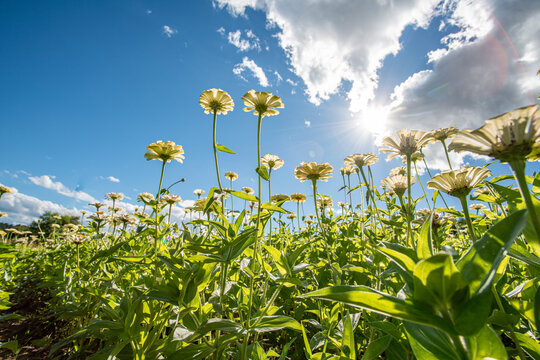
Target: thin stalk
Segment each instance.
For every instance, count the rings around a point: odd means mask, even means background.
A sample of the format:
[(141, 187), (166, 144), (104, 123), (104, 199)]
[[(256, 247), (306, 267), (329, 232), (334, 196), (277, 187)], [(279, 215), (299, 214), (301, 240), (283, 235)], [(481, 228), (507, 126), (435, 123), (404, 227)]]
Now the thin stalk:
[[(261, 199), (262, 195), (261, 186), (261, 177), (258, 172), (258, 210), (256, 228), (256, 236), (254, 244), (254, 258), (251, 267), (252, 272), (255, 274), (255, 264), (257, 259), (259, 236), (260, 217), (261, 211)], [(257, 156), (258, 164), (257, 169), (260, 169), (261, 165), (260, 136), (261, 130), (262, 116), (260, 112), (258, 116), (257, 135)], [(251, 319), (251, 313), (253, 301), (254, 283), (254, 277), (252, 277), (250, 283), (249, 303), (248, 308), (246, 323), (249, 326)], [(247, 350), (249, 338), (249, 331), (245, 334), (242, 349), (241, 360), (247, 360)], [(263, 229), (263, 236), (264, 234), (264, 227)]]
[[(268, 241), (269, 239), (269, 245), (272, 246), (272, 235), (273, 215), (271, 212), (269, 222), (270, 220), (269, 232), (269, 236)], [(271, 203), (271, 174), (272, 168), (269, 168), (269, 172), (268, 191), (268, 202)]]
[(453, 171), (452, 167), (451, 162), (450, 160), (447, 146), (444, 140), (440, 140), (444, 148), (446, 157), (451, 171), (452, 169)]
[(217, 179), (218, 181), (218, 185), (220, 190), (220, 194), (222, 191), (222, 187), (220, 179), (218, 161), (217, 155), (216, 134), (217, 113), (214, 109), (213, 118), (213, 147), (215, 163)]
[(426, 202), (430, 211), (431, 211), (431, 207), (429, 203), (428, 198), (422, 183), (419, 175), (416, 163), (416, 162), (417, 161), (413, 162), (415, 168), (415, 172), (418, 179), (418, 181), (422, 189), (425, 199)]
[(520, 189), (521, 194), (525, 202), (531, 220), (536, 232), (537, 236), (533, 242), (529, 240), (529, 244), (533, 249), (533, 250), (536, 255), (540, 255), (540, 221), (536, 212), (536, 209), (533, 203), (526, 180), (525, 175), (525, 160), (518, 160), (516, 161), (511, 161), (509, 164), (511, 167)]
[[(434, 177), (431, 174), (431, 173), (424, 156), (423, 160), (426, 170), (427, 171), (430, 178)], [(444, 202), (446, 208), (449, 208), (448, 204), (447, 204), (443, 195), (441, 194), (443, 193), (439, 193), (439, 195), (443, 201), (443, 204)], [(434, 209), (435, 207), (435, 202), (433, 205)], [(423, 154), (421, 150), (420, 152)]]
[(332, 270), (333, 278), (334, 282), (337, 286), (337, 279), (332, 263), (330, 256), (330, 249), (328, 245), (328, 237), (322, 223), (320, 219), (319, 212), (316, 201), (317, 197), (317, 187), (316, 180), (312, 180), (313, 194), (315, 210), (318, 223), (322, 233), (326, 241), (324, 241), (325, 246), (327, 250), (326, 253), (327, 259)]
[(408, 190), (407, 188), (408, 196), (407, 219), (407, 243), (409, 246), (413, 246), (412, 241), (411, 217), (412, 208), (411, 201), (411, 156), (407, 154), (406, 158), (407, 162), (407, 182)]
[(464, 215), (466, 220), (469, 233), (469, 235), (472, 239), (475, 243), (477, 239), (474, 230), (470, 217), (468, 207), (466, 196), (460, 196), (459, 199), (461, 203), (463, 210)]

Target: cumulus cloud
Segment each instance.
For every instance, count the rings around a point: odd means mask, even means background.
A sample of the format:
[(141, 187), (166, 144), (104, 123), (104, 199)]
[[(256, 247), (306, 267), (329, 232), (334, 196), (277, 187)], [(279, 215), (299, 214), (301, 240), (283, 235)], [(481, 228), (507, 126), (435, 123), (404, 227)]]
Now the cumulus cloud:
[(43, 175), (41, 176), (29, 177), (29, 180), (34, 184), (48, 189), (53, 190), (62, 195), (73, 198), (79, 201), (92, 202), (96, 202), (97, 200), (86, 192), (68, 189), (65, 185), (58, 181), (54, 181), (54, 176)]
[[(260, 51), (261, 47), (260, 46), (260, 39), (250, 30), (245, 31), (245, 38), (242, 37), (242, 33), (240, 30), (236, 30), (236, 31), (228, 33), (227, 38), (229, 43), (237, 48), (242, 52), (252, 50), (256, 50)], [(225, 29), (221, 28), (217, 31), (223, 35), (224, 35)]]
[(119, 179), (113, 176), (108, 176), (106, 179), (110, 181), (115, 183), (119, 183), (120, 181)]
[(265, 73), (262, 68), (258, 66), (255, 62), (247, 57), (244, 57), (241, 63), (235, 65), (233, 69), (233, 73), (237, 75), (243, 79), (246, 80), (243, 76), (244, 70), (249, 70), (252, 74), (258, 81), (260, 85), (264, 87), (268, 87), (269, 85), (268, 79)]
[(378, 80), (377, 72), (387, 54), (395, 54), (402, 48), (399, 39), (406, 25), (423, 26), (427, 25), (440, 0), (405, 0), (397, 2), (385, 1), (324, 1), (298, 0), (293, 2), (284, 0), (262, 0), (254, 1), (218, 0), (214, 3), (221, 8), (225, 8), (232, 14), (236, 16), (245, 14), (245, 8), (250, 7), (265, 11), (268, 21), (280, 29), (277, 35), (281, 46), (285, 51), (295, 74), (304, 81), (309, 101), (319, 104), (341, 90), (344, 84), (350, 85), (347, 95), (351, 111), (357, 112), (374, 98)]
[(47, 211), (63, 214), (69, 214), (73, 216), (80, 216), (79, 210), (75, 208), (69, 209), (59, 204), (49, 201), (41, 200), (35, 197), (20, 193), (15, 189), (15, 193), (4, 195), (0, 200), (0, 211), (7, 212), (9, 216), (8, 218), (2, 218), (2, 221), (14, 224), (29, 224)]
[(164, 25), (162, 29), (162, 33), (168, 37), (169, 38), (170, 38), (178, 32), (177, 30), (167, 25)]

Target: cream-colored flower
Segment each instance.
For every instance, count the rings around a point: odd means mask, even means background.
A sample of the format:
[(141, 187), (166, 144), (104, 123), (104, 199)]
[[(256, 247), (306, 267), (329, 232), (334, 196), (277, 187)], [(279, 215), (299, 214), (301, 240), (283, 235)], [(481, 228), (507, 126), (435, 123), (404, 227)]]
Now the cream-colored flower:
[(431, 180), (427, 182), (427, 187), (431, 189), (435, 189), (456, 197), (462, 197), (466, 196), (485, 179), (492, 175), (488, 169), (479, 167), (465, 167), (457, 170), (444, 171), (434, 176)]
[(481, 211), (481, 210), (485, 210), (487, 209), (485, 205), (477, 203), (473, 203), (475, 204), (472, 204), (468, 207), (472, 210)]
[(322, 208), (326, 208), (331, 207), (333, 206), (333, 202), (331, 198), (323, 195), (318, 198), (317, 199), (317, 207)]
[(195, 189), (193, 192), (194, 195), (198, 196), (202, 196), (205, 192), (205, 190), (201, 189)]
[(213, 88), (203, 91), (199, 98), (199, 103), (204, 110), (206, 114), (212, 113), (221, 114), (227, 114), (228, 111), (232, 111), (234, 108), (234, 103), (232, 99), (228, 93), (220, 89)]
[[(382, 179), (382, 183), (384, 188), (400, 197), (403, 196), (404, 192), (408, 189), (408, 180), (407, 176), (403, 175), (396, 175), (392, 176), (386, 177)], [(411, 178), (411, 186), (416, 180), (415, 178)]]
[(313, 224), (314, 222), (313, 220), (309, 219), (308, 219), (303, 222), (309, 226)]
[[(98, 212), (98, 213), (90, 215), (89, 218), (94, 221), (98, 224), (99, 224), (106, 220), (106, 219), (105, 215), (101, 212)], [(54, 224), (50, 226), (57, 225), (55, 224)]]
[(284, 108), (284, 105), (280, 97), (271, 93), (267, 92), (258, 92), (252, 89), (245, 94), (242, 98), (245, 104), (244, 111), (248, 112), (253, 111), (254, 115), (258, 116), (260, 114), (262, 117), (266, 116), (270, 116), (279, 114), (278, 108)]
[(513, 160), (522, 160), (526, 158), (530, 160), (540, 160), (540, 111), (537, 104), (520, 108), (485, 121), (485, 125), (475, 130), (467, 129), (460, 131), (454, 138), (448, 149), (459, 152), (466, 151), (478, 154), (492, 157), (502, 162), (509, 162)]
[(230, 171), (225, 173), (225, 178), (226, 178), (231, 181), (234, 181), (238, 179), (238, 174), (234, 172)]
[(297, 218), (297, 217), (296, 213), (289, 213), (287, 216), (287, 218), (293, 220)]
[(458, 133), (458, 129), (454, 126), (451, 126), (451, 127), (432, 130), (429, 134), (431, 138), (431, 142), (442, 141), (444, 141), (449, 138)]
[(270, 154), (265, 154), (261, 159), (261, 164), (265, 166), (266, 168), (274, 170), (281, 168), (284, 164), (284, 162), (279, 156)]
[(142, 192), (144, 193), (140, 193), (137, 198), (137, 200), (146, 204), (150, 203), (150, 202), (155, 200), (155, 198), (153, 194), (146, 192)]
[(397, 138), (388, 136), (383, 139), (383, 145), (389, 148), (383, 148), (379, 150), (380, 152), (389, 153), (388, 159), (398, 156), (410, 156), (416, 152), (420, 151), (423, 146), (430, 141), (430, 134), (422, 131), (403, 129), (397, 132)]
[(397, 167), (390, 170), (390, 176), (401, 175), (407, 175), (407, 168), (402, 166), (403, 167)]
[(254, 190), (250, 187), (242, 187), (241, 190), (247, 194), (254, 194)]
[(345, 165), (354, 166), (358, 166), (356, 167), (360, 168), (364, 166), (369, 166), (373, 164), (379, 160), (378, 156), (372, 153), (367, 153), (359, 154), (358, 153), (347, 156), (344, 160)]
[(290, 196), (285, 194), (276, 194), (271, 196), (271, 200), (274, 204), (275, 203), (282, 201), (288, 201), (290, 200)]
[(318, 164), (315, 162), (308, 162), (310, 163), (301, 162), (301, 165), (296, 167), (294, 173), (295, 177), (302, 182), (306, 180), (310, 180), (315, 181), (317, 180), (326, 181), (332, 176), (333, 167), (328, 163), (324, 163)]
[(294, 193), (290, 195), (291, 200), (299, 203), (302, 202), (302, 203), (306, 201), (307, 198), (305, 194), (299, 193)]
[(106, 204), (101, 203), (99, 202), (95, 202), (97, 203), (92, 203), (88, 205), (92, 206), (96, 208), (96, 211), (99, 211), (100, 208), (106, 205)]
[(358, 173), (359, 172), (359, 168), (355, 166), (350, 165), (345, 167), (344, 167), (340, 169), (341, 174), (344, 175), (350, 175), (354, 173)]
[(1, 198), (3, 194), (9, 194), (14, 192), (15, 191), (11, 188), (3, 185), (0, 185), (0, 196)]
[[(412, 154), (410, 159), (411, 159), (412, 164), (413, 163), (418, 161), (422, 161), (424, 158), (424, 154), (420, 152), (415, 152), (417, 153)], [(406, 158), (403, 158), (401, 162), (405, 164), (407, 162)]]
[(349, 207), (349, 204), (344, 202), (337, 202), (337, 205), (343, 208), (345, 208)]
[(180, 196), (172, 194), (163, 194), (160, 199), (166, 204), (169, 205), (174, 205), (177, 203), (178, 203), (182, 202), (182, 198)]
[(169, 163), (172, 159), (182, 163), (184, 158), (184, 151), (181, 145), (178, 145), (171, 141), (164, 142), (160, 141), (155, 142), (147, 146), (147, 152), (145, 155), (146, 160), (160, 160)]
[(105, 197), (110, 200), (117, 201), (122, 200), (124, 198), (124, 194), (120, 193), (117, 193), (112, 192), (105, 194)]
[(125, 226), (131, 225), (135, 225), (137, 224), (137, 220), (132, 216), (130, 214), (124, 213), (126, 214), (122, 214), (119, 218), (120, 223), (124, 225)]

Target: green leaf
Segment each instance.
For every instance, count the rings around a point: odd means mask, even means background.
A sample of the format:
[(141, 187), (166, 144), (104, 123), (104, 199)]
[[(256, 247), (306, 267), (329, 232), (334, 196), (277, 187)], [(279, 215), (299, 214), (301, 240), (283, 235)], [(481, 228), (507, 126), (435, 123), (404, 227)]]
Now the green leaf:
[(362, 360), (374, 360), (378, 358), (387, 348), (391, 344), (392, 338), (390, 335), (386, 335), (371, 342), (367, 347), (361, 359)]
[(356, 351), (355, 346), (354, 333), (352, 325), (351, 316), (349, 315), (345, 317), (343, 330), (342, 341), (342, 345), (341, 350), (343, 355), (349, 359), (356, 360)]
[(223, 152), (232, 154), (236, 154), (235, 152), (225, 146), (220, 144), (216, 144), (216, 147), (219, 152)]
[(149, 264), (153, 261), (146, 256), (120, 256), (118, 257), (112, 257), (116, 260), (117, 260), (134, 263), (147, 264)]
[(427, 259), (433, 255), (432, 236), (432, 222), (433, 212), (427, 218), (423, 225), (421, 229), (419, 238), (417, 244), (417, 255), (419, 259)]
[(414, 271), (414, 299), (423, 303), (436, 305), (443, 304), (451, 304), (452, 297), (458, 292), (466, 287), (467, 285), (462, 276), (454, 265), (451, 254), (440, 253), (418, 263)]
[(280, 212), (281, 213), (290, 213), (286, 210), (285, 210), (278, 206), (274, 205), (270, 203), (265, 203), (261, 204), (261, 206), (262, 210), (263, 209)]
[(258, 168), (260, 167), (256, 168), (256, 170), (257, 174), (262, 178), (267, 181), (270, 181), (270, 179), (268, 171), (266, 167), (262, 166), (263, 167)]
[(417, 323), (436, 327), (451, 333), (455, 332), (450, 324), (441, 318), (434, 315), (430, 314), (423, 309), (417, 308), (409, 301), (401, 299), (365, 286), (341, 286), (328, 287), (300, 296), (302, 298), (319, 298), (327, 300), (337, 301), (385, 315)]
[(199, 327), (196, 332), (199, 336), (203, 336), (208, 333), (212, 331), (219, 330), (225, 332), (229, 332), (233, 333), (242, 334), (243, 330), (241, 324), (235, 322), (231, 320), (225, 319), (214, 318), (210, 319)]
[(454, 348), (448, 336), (439, 330), (429, 327), (405, 322), (404, 325), (409, 342), (414, 353), (417, 359), (428, 360), (461, 360), (460, 356)]
[(24, 317), (18, 314), (12, 313), (8, 313), (10, 314), (5, 314), (0, 316), (0, 321), (10, 320), (14, 320), (23, 318)]
[(540, 360), (540, 345), (536, 339), (530, 337), (525, 334), (522, 334), (516, 331), (515, 335), (519, 343), (522, 348), (532, 359), (536, 360)]
[(485, 288), (490, 286), (499, 265), (502, 260), (506, 255), (508, 250), (525, 227), (527, 220), (527, 214), (526, 209), (513, 213), (504, 219), (498, 222), (487, 231), (482, 238), (472, 245), (464, 256), (458, 261), (457, 266), (464, 278), (469, 284), (471, 294), (482, 292)]
[(304, 351), (307, 359), (311, 359), (313, 355), (312, 354), (311, 348), (307, 337), (305, 329), (302, 323), (300, 323), (302, 333), (304, 344)]
[(14, 353), (17, 353), (18, 347), (18, 341), (16, 340), (11, 340), (13, 341), (4, 342), (0, 343), (0, 348), (5, 348), (10, 350)]
[(481, 360), (486, 359), (501, 360), (505, 360), (508, 358), (506, 350), (499, 337), (495, 332), (486, 325), (482, 329), (476, 337), (468, 337), (466, 338), (468, 354), (470, 360)]
[(491, 307), (492, 295), (489, 288), (480, 293), (473, 295), (467, 302), (457, 309), (454, 321), (454, 327), (459, 334), (465, 336), (471, 336), (477, 334), (485, 325), (491, 312)]
[(256, 202), (258, 201), (258, 198), (255, 196), (251, 194), (248, 194), (244, 192), (240, 191), (233, 190), (229, 193), (234, 196), (235, 196), (244, 200)]
[(260, 318), (254, 318), (253, 321), (258, 323), (256, 327), (250, 328), (258, 333), (268, 332), (280, 330), (286, 328), (298, 331), (302, 331), (302, 328), (299, 322), (292, 318), (287, 316), (265, 316), (258, 322)]

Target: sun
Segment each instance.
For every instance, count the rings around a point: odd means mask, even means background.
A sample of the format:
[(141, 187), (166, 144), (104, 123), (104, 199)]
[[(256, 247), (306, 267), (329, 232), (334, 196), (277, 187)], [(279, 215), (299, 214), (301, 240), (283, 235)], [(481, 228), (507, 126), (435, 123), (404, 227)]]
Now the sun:
[(363, 131), (368, 131), (377, 137), (381, 136), (387, 131), (388, 119), (390, 114), (390, 110), (388, 107), (376, 106), (370, 106), (365, 108), (364, 108), (357, 118), (357, 122), (362, 132)]

